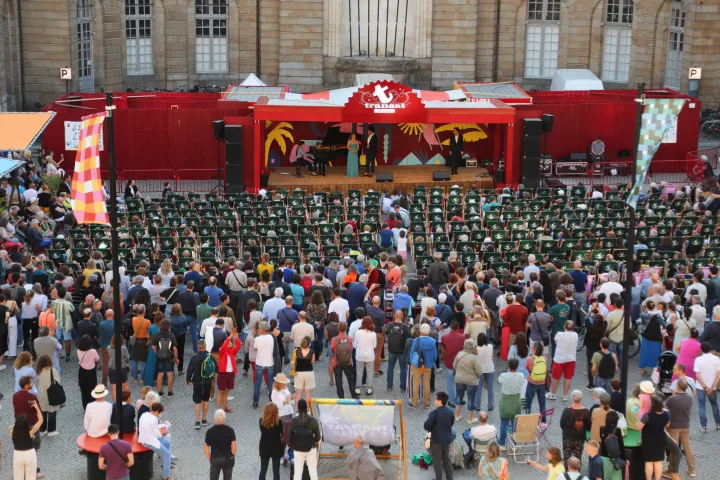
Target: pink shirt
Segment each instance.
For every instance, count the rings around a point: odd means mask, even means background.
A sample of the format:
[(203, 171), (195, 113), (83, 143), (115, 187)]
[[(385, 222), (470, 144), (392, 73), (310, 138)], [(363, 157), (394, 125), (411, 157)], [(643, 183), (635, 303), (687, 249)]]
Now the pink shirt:
[(677, 363), (685, 366), (686, 370), (686, 375), (694, 380), (696, 379), (696, 375), (694, 371), (694, 364), (696, 359), (701, 353), (701, 344), (697, 339), (689, 338), (681, 341), (680, 344), (680, 349), (677, 361)]
[(91, 349), (85, 352), (77, 351), (78, 355), (80, 367), (81, 367), (87, 370), (90, 370), (94, 368), (99, 360), (99, 355), (95, 349)]
[(640, 404), (638, 414), (638, 419), (642, 419), (643, 415), (649, 411), (651, 407), (651, 395), (644, 393), (639, 394)]

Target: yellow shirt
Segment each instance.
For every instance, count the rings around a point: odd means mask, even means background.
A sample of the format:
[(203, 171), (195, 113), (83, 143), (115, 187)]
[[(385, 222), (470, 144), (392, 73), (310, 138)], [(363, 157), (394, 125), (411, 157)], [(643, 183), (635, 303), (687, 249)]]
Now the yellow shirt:
[(270, 280), (272, 280), (272, 275), (274, 271), (274, 266), (271, 264), (262, 264), (262, 263), (258, 265), (257, 270), (259, 279), (262, 279), (262, 273), (267, 270), (270, 276)]
[(85, 268), (82, 273), (85, 277), (85, 282), (84, 280), (83, 286), (87, 288), (89, 285), (89, 277), (94, 274), (100, 274), (102, 270), (95, 268), (97, 269), (91, 269)]
[(550, 465), (552, 464), (548, 464), (549, 470), (547, 479), (550, 480), (556, 480), (558, 475), (564, 473), (566, 471), (562, 461), (555, 466)]

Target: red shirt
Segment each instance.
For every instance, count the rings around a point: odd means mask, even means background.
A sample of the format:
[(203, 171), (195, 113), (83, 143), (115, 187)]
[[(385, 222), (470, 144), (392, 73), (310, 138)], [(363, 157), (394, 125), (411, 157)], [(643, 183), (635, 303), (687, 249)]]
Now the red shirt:
[(516, 335), (517, 333), (526, 332), (527, 330), (528, 309), (522, 305), (512, 304), (507, 307), (503, 319), (504, 324), (509, 325), (510, 333)]
[(28, 424), (31, 428), (38, 422), (37, 412), (28, 402), (33, 401), (38, 402), (38, 397), (34, 394), (28, 391), (20, 390), (13, 395), (13, 406), (15, 419), (23, 413), (27, 414)]
[(442, 335), (441, 342), (443, 349), (444, 361), (446, 368), (453, 369), (453, 365), (455, 358), (459, 352), (463, 350), (465, 336), (463, 330), (457, 329), (459, 330), (451, 331), (443, 336)]
[(379, 273), (377, 269), (378, 268), (373, 268), (371, 272), (368, 275), (368, 280), (366, 284), (366, 287), (369, 291), (373, 285), (378, 283), (379, 277)]
[(396, 228), (397, 222), (397, 220), (395, 219), (387, 219), (386, 222), (388, 225), (390, 229)]
[(234, 348), (231, 343), (231, 337), (228, 337), (223, 343), (219, 350), (219, 358), (218, 373), (227, 373), (228, 363), (230, 363), (233, 374), (237, 373), (237, 368), (235, 360), (235, 356), (240, 349), (242, 344), (241, 339), (236, 338)]

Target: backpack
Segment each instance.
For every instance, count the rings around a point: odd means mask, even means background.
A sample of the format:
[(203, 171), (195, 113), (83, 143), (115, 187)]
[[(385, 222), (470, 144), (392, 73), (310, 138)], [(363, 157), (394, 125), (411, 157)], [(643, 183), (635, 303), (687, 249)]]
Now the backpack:
[(389, 328), (388, 337), (388, 352), (395, 354), (399, 354), (404, 352), (404, 347), (405, 343), (404, 338), (402, 325), (394, 322)]
[(598, 377), (605, 379), (612, 378), (614, 377), (616, 365), (615, 364), (615, 360), (612, 353), (605, 354), (601, 352), (602, 357), (599, 362), (598, 367)]
[(378, 274), (378, 279), (377, 283), (380, 287), (380, 291), (384, 291), (386, 287), (386, 276), (383, 270), (377, 268)]
[(300, 452), (309, 452), (314, 446), (313, 436), (312, 432), (306, 423), (301, 423), (299, 417), (295, 417), (296, 425), (293, 434), (291, 445), (294, 449)]
[(532, 370), (529, 377), (532, 381), (537, 382), (545, 382), (547, 374), (547, 365), (543, 357), (535, 357)]
[(347, 337), (346, 337), (337, 341), (336, 349), (337, 365), (341, 367), (348, 366), (352, 364), (352, 354)]
[(163, 337), (159, 339), (158, 346), (157, 359), (166, 362), (173, 360), (173, 354), (171, 350), (172, 343), (172, 339), (167, 337)]
[[(413, 342), (411, 350), (412, 351), (410, 359), (410, 364), (417, 368), (424, 368), (424, 353), (418, 337)], [(417, 349), (414, 348), (417, 344)]]
[(312, 277), (307, 276), (303, 276), (299, 284), (302, 286), (305, 292), (305, 295), (309, 295), (309, 288), (313, 285), (313, 281)]
[(574, 426), (577, 431), (579, 431), (583, 430), (585, 425), (584, 420), (584, 414), (579, 417), (577, 416), (576, 411), (575, 409), (572, 409), (574, 420)]
[(619, 444), (619, 440), (615, 434), (608, 434), (606, 437), (604, 442), (606, 447), (607, 457), (613, 460), (617, 458), (622, 457), (622, 453)]
[(200, 375), (201, 379), (212, 379), (216, 372), (216, 364), (214, 360), (211, 355), (207, 355), (205, 359), (202, 362), (200, 368)]

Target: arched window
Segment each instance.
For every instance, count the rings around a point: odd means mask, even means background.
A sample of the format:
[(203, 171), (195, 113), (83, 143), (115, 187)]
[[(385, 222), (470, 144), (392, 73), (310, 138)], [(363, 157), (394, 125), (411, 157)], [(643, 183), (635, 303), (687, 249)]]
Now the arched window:
[(152, 30), (152, 0), (125, 0), (126, 51), (127, 69), (127, 75), (153, 74)]
[(228, 33), (227, 29), (228, 7), (228, 0), (195, 0), (196, 55), (196, 69), (198, 73), (215, 73), (228, 71)]
[(525, 77), (551, 78), (557, 69), (560, 29), (560, 0), (528, 0), (528, 4), (526, 34)]
[(632, 41), (632, 25), (634, 10), (634, 0), (608, 0), (604, 28), (602, 80), (612, 82), (627, 83), (629, 79), (631, 45)]
[(94, 82), (92, 60), (92, 40), (91, 17), (91, 0), (78, 0), (77, 7), (77, 35), (79, 70), (78, 68), (79, 87), (81, 92), (92, 92), (94, 89)]
[(673, 1), (671, 7), (670, 24), (668, 30), (668, 43), (666, 63), (665, 86), (675, 90), (679, 90), (682, 76), (682, 66), (684, 43), (685, 12), (681, 1)]

